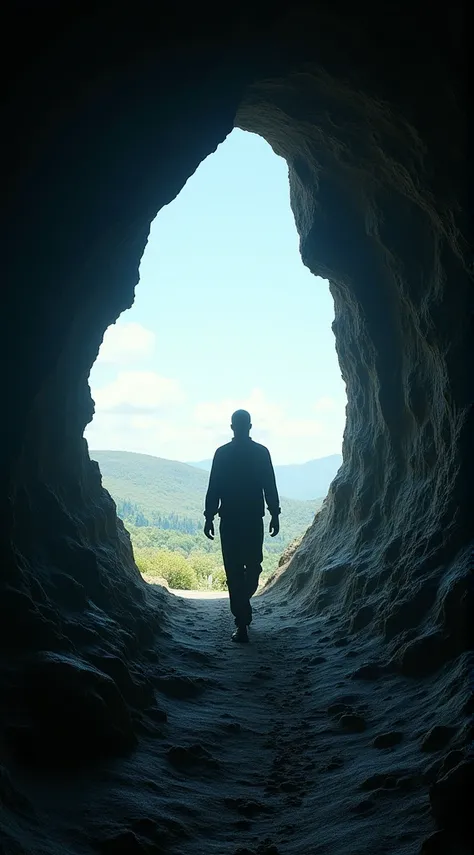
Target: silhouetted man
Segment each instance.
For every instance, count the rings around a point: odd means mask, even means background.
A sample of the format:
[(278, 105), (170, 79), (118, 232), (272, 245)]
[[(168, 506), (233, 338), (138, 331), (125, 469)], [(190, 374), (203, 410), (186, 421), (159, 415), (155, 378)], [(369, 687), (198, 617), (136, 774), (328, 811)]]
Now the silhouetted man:
[(244, 410), (238, 410), (232, 416), (231, 427), (235, 436), (231, 442), (218, 448), (215, 453), (210, 474), (204, 513), (206, 520), (204, 528), (205, 535), (212, 540), (214, 536), (214, 517), (217, 512), (220, 517), (220, 534), (223, 559), (228, 585), (231, 609), (237, 627), (231, 638), (237, 642), (249, 642), (247, 628), (252, 621), (251, 596), (257, 591), (263, 556), (263, 517), (265, 513), (265, 499), (271, 518), (269, 530), (272, 537), (279, 533), (279, 499), (271, 457), (267, 448), (253, 441), (248, 435), (252, 427), (250, 414)]

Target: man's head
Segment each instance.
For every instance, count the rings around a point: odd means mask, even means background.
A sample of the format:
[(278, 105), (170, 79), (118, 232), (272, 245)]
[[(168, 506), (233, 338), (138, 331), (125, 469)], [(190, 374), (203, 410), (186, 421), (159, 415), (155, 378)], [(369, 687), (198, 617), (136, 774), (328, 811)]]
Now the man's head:
[(235, 438), (247, 437), (252, 426), (250, 414), (246, 410), (240, 409), (233, 413), (231, 420), (231, 429), (233, 430)]

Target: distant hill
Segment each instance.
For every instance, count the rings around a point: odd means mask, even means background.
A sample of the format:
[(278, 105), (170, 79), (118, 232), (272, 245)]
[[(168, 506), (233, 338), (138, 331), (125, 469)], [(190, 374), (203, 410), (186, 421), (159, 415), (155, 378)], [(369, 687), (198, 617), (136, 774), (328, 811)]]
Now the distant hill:
[(122, 451), (91, 451), (90, 456), (99, 463), (104, 485), (116, 501), (121, 500), (129, 500), (139, 505), (147, 512), (157, 511), (162, 514), (178, 513), (184, 517), (202, 517), (208, 478), (207, 474), (201, 470), (184, 463), (142, 454)]
[[(280, 495), (297, 500), (308, 500), (326, 496), (330, 484), (342, 463), (342, 455), (335, 454), (321, 458), (312, 460), (302, 464), (292, 464), (275, 466), (275, 472)], [(204, 460), (187, 465), (209, 472), (212, 460)]]
[[(101, 470), (104, 487), (108, 490), (118, 505), (122, 506), (126, 503), (136, 505), (141, 513), (149, 519), (150, 523), (158, 517), (175, 516), (193, 521), (201, 527), (203, 520), (204, 501), (208, 480), (208, 473), (201, 468), (184, 463), (142, 454), (120, 451), (90, 451), (91, 458), (97, 461)], [(298, 534), (308, 526), (322, 503), (322, 498), (317, 497), (309, 501), (297, 501), (280, 495), (285, 528), (289, 536), (294, 530)], [(133, 508), (127, 515), (131, 519), (137, 509)]]

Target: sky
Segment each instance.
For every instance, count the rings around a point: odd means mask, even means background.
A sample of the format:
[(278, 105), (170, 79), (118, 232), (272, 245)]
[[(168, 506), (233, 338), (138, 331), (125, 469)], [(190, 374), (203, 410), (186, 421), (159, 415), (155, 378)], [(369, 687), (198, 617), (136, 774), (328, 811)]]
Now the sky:
[(261, 137), (235, 129), (192, 175), (176, 199), (160, 211), (152, 226), (140, 267), (140, 279), (135, 292), (135, 303), (107, 331), (89, 379), (96, 415), (84, 433), (91, 449), (125, 450), (188, 462), (211, 458), (217, 446), (231, 440), (230, 416), (238, 407), (250, 410), (253, 424), (252, 438), (268, 446), (275, 464), (300, 463), (341, 451), (346, 399), (331, 328), (335, 307), (326, 281), (312, 275), (300, 260), (298, 236), (290, 207), (287, 165)]

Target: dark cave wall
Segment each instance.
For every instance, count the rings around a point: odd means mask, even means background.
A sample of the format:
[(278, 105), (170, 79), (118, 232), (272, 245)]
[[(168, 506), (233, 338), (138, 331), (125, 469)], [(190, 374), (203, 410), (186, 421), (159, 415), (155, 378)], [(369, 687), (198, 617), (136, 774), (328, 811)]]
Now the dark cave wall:
[[(309, 608), (337, 605), (358, 627), (357, 612), (363, 606), (364, 621), (393, 642), (391, 653), (400, 657), (402, 668), (421, 673), (433, 672), (469, 646), (467, 617), (472, 530), (473, 455), (471, 446), (473, 385), (467, 366), (472, 343), (473, 293), (465, 236), (467, 209), (460, 207), (466, 185), (455, 179), (467, 171), (466, 150), (460, 142), (441, 148), (436, 115), (425, 117), (422, 138), (410, 102), (428, 81), (401, 80), (397, 105), (380, 103), (378, 89), (368, 84), (363, 93), (312, 65), (286, 79), (261, 82), (251, 87), (237, 115), (240, 126), (260, 132), (289, 163), (292, 206), (300, 235), (303, 262), (316, 274), (330, 279), (336, 314), (334, 328), (342, 374), (347, 385), (348, 401), (343, 464), (324, 506), (281, 582), (295, 592), (305, 590)], [(467, 134), (442, 68), (438, 87), (447, 93), (446, 124)], [(454, 175), (451, 186), (446, 183), (446, 173)]]
[[(343, 4), (281, 11), (259, 3), (213, 17), (158, 17), (147, 3), (111, 16), (106, 6), (88, 14), (73, 6), (65, 17), (51, 4), (26, 34), (21, 21), (9, 31), (18, 48), (6, 110), (6, 198), (2, 255), (9, 285), (4, 301), (3, 357), (14, 369), (4, 372), (8, 418), (2, 422), (1, 469), (2, 552), (5, 560), (0, 621), (3, 645), (13, 649), (20, 674), (25, 651), (57, 651), (109, 671), (129, 705), (152, 703), (139, 661), (166, 620), (165, 598), (145, 586), (133, 564), (130, 545), (81, 436), (93, 412), (87, 380), (106, 327), (131, 305), (150, 222), (236, 124), (263, 135), (289, 163), (292, 205), (300, 236), (303, 261), (313, 272), (329, 278), (336, 308), (335, 331), (341, 369), (349, 391), (343, 464), (324, 507), (274, 591), (288, 588), (307, 612), (327, 608), (341, 612), (353, 631), (373, 631), (388, 640), (387, 655), (412, 676), (439, 668), (468, 647), (466, 566), (473, 536), (470, 509), (472, 505), (472, 282), (469, 273), (462, 33), (455, 5), (450, 16), (431, 14), (428, 26), (421, 5), (348, 10)], [(129, 725), (123, 725), (123, 739), (110, 744), (113, 751), (128, 743)], [(47, 668), (65, 668), (52, 659)]]
[[(107, 8), (90, 15), (54, 22), (48, 41), (30, 43), (31, 54), (16, 81), (10, 100), (12, 139), (8, 140), (10, 205), (3, 254), (11, 281), (3, 342), (5, 362), (15, 367), (4, 375), (10, 417), (2, 424), (2, 492), (3, 546), (8, 568), (6, 579), (12, 588), (3, 599), (3, 637), (16, 648), (52, 646), (69, 649), (71, 633), (80, 645), (93, 636), (71, 625), (69, 609), (76, 601), (75, 623), (93, 623), (96, 606), (117, 621), (108, 634), (125, 625), (141, 641), (150, 640), (150, 625), (160, 622), (143, 608), (148, 593), (132, 560), (129, 538), (117, 520), (113, 502), (101, 487), (97, 466), (90, 461), (82, 434), (94, 411), (87, 380), (105, 330), (133, 301), (140, 260), (146, 245), (150, 223), (161, 207), (171, 201), (200, 163), (232, 129), (240, 82), (203, 21), (191, 45), (192, 20), (184, 30), (171, 16), (167, 24), (175, 43), (156, 51), (156, 27), (150, 34), (127, 17), (112, 30)], [(12, 603), (23, 604), (28, 632), (12, 611)], [(33, 604), (40, 598), (42, 612)], [(137, 646), (131, 637), (130, 651)]]
[[(131, 304), (150, 224), (159, 209), (172, 200), (199, 164), (231, 130), (242, 83), (204, 17), (200, 28), (170, 16), (165, 34), (158, 24), (148, 30), (146, 19), (115, 16), (112, 27), (108, 7), (64, 16), (54, 7), (50, 19), (43, 6), (37, 25), (26, 33), (20, 21), (16, 72), (6, 111), (11, 134), (5, 143), (7, 217), (3, 219), (2, 254), (9, 284), (1, 339), (8, 417), (2, 421), (0, 509), (2, 513), (0, 627), (2, 650), (9, 650), (8, 667), (0, 668), (0, 727), (8, 749), (0, 748), (0, 763), (9, 763), (9, 752), (31, 763), (73, 765), (133, 747), (140, 709), (153, 707), (154, 695), (146, 676), (151, 644), (166, 626), (165, 594), (145, 586), (133, 562), (131, 546), (109, 495), (102, 488), (97, 464), (90, 462), (83, 431), (94, 411), (87, 379), (106, 328)], [(63, 724), (65, 710), (76, 737), (72, 745)]]

